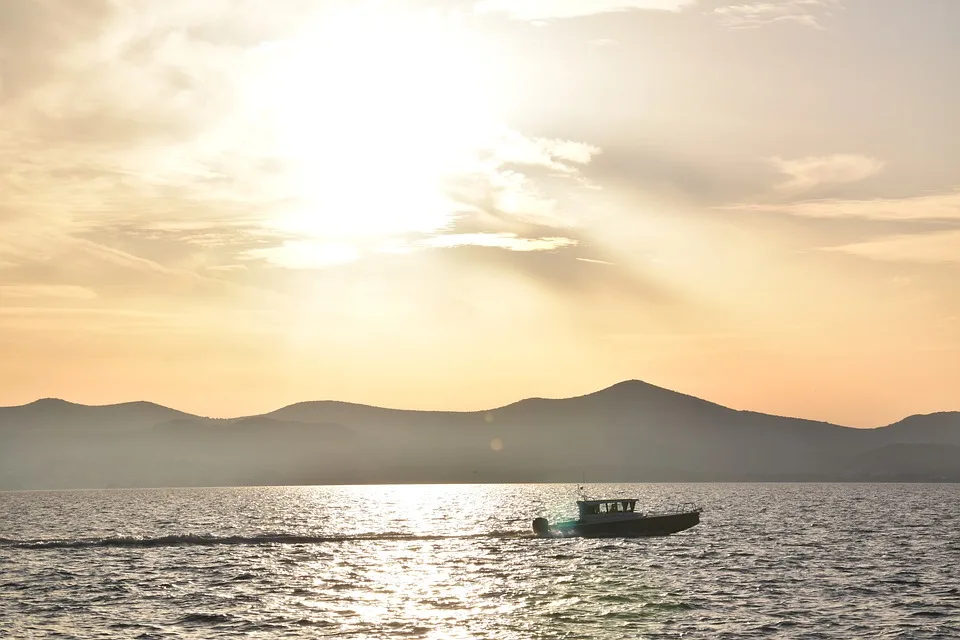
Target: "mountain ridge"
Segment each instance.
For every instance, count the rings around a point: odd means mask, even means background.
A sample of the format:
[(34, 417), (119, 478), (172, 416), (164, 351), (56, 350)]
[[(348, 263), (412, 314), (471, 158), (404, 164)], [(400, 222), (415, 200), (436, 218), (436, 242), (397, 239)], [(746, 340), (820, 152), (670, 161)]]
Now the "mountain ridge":
[[(573, 396), (547, 397), (531, 396), (491, 408), (464, 410), (398, 408), (372, 404), (327, 399), (298, 401), (278, 408), (260, 413), (223, 417), (212, 417), (195, 414), (148, 400), (141, 400), (102, 404), (85, 404), (54, 397), (41, 398), (24, 404), (0, 406), (0, 414), (6, 410), (58, 405), (62, 407), (78, 407), (92, 409), (107, 409), (117, 407), (147, 407), (175, 412), (184, 416), (206, 420), (229, 421), (261, 416), (269, 417), (282, 412), (316, 406), (326, 406), (416, 414), (479, 415), (495, 412), (533, 402), (568, 401), (607, 396), (612, 393), (628, 389), (632, 390), (641, 389), (664, 393), (677, 398), (686, 399), (709, 406), (741, 414), (762, 416), (768, 418), (794, 420), (861, 431), (889, 428), (919, 418), (960, 416), (960, 410), (910, 414), (894, 422), (870, 427), (855, 427), (827, 421), (788, 415), (766, 413), (750, 409), (736, 409), (716, 402), (635, 379), (627, 379), (597, 390)], [(0, 418), (0, 428), (4, 424)]]
[(960, 481), (960, 429), (960, 411), (918, 414), (881, 427), (856, 428), (824, 422), (739, 410), (635, 380), (569, 398), (527, 398), (492, 409), (468, 411), (421, 411), (325, 400), (295, 403), (267, 413), (233, 418), (206, 418), (145, 401), (91, 406), (50, 399), (0, 410), (0, 489), (141, 486), (478, 482), (538, 482), (577, 481), (584, 472), (596, 482), (825, 481)]

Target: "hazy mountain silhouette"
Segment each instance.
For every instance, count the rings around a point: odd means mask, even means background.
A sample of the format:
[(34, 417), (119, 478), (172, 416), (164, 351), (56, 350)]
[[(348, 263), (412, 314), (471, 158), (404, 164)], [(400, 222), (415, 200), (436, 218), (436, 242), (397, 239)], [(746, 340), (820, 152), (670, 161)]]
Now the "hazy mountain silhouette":
[(926, 443), (933, 444), (944, 443), (960, 446), (960, 412), (942, 412), (938, 413), (911, 416), (893, 424), (876, 429), (876, 434), (879, 439), (891, 444), (902, 443)]
[(99, 406), (77, 404), (54, 398), (45, 398), (22, 406), (0, 407), (0, 429), (38, 429), (100, 431), (133, 431), (150, 427), (164, 420), (195, 418), (189, 414), (149, 402), (141, 401)]
[(0, 408), (0, 488), (22, 488), (396, 482), (576, 481), (585, 473), (590, 481), (706, 481), (851, 480), (960, 481), (960, 412), (913, 416), (878, 429), (854, 429), (827, 423), (736, 410), (632, 379), (584, 396), (561, 399), (531, 398), (491, 410), (471, 412), (397, 410), (335, 401), (301, 402), (263, 415), (228, 419), (203, 418), (143, 401), (95, 407), (48, 399), (17, 407)]
[(959, 480), (957, 470), (960, 459), (960, 447), (951, 445), (920, 443), (910, 444), (890, 444), (855, 455), (850, 458), (847, 472), (850, 478), (886, 480), (893, 478), (900, 481)]

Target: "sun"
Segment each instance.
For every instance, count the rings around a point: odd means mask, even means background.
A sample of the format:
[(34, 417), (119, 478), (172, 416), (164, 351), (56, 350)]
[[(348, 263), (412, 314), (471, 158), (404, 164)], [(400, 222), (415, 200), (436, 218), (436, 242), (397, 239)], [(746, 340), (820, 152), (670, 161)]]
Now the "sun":
[(283, 167), (278, 182), (289, 200), (271, 224), (286, 231), (317, 238), (371, 238), (411, 232), (433, 232), (448, 225), (457, 207), (445, 194), (444, 183), (449, 176), (470, 170), (480, 150), (498, 129), (490, 114), (481, 58), (459, 21), (452, 14), (401, 14), (355, 9), (316, 19), (299, 30), (295, 36), (264, 49), (255, 79), (249, 83), (246, 99), (265, 121), (271, 153)]

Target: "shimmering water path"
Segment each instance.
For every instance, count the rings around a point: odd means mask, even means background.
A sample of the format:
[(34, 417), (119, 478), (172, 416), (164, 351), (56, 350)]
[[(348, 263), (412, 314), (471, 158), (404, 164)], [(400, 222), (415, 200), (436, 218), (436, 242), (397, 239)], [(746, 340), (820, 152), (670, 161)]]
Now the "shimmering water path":
[(573, 517), (575, 488), (567, 485), (295, 487), (0, 493), (0, 638), (322, 638), (960, 638), (960, 485), (691, 484), (687, 485), (593, 485), (591, 495), (638, 496), (647, 503), (696, 500), (706, 508), (699, 527), (667, 538), (632, 540), (538, 540), (528, 532), (533, 516)]

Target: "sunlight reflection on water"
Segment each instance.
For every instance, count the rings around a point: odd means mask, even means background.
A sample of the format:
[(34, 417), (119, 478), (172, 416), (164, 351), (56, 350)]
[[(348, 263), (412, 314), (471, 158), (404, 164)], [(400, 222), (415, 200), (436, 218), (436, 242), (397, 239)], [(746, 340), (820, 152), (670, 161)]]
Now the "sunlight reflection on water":
[(959, 554), (960, 489), (955, 485), (697, 485), (592, 485), (590, 494), (638, 496), (644, 504), (691, 499), (707, 506), (700, 526), (667, 538), (632, 540), (538, 540), (530, 532), (530, 519), (543, 514), (553, 520), (574, 515), (574, 485), (470, 485), (311, 487), (0, 493), (0, 636), (45, 638), (57, 629), (69, 636), (190, 638), (231, 637), (517, 638), (872, 637), (902, 633), (911, 638), (960, 637), (960, 595), (952, 569)]

